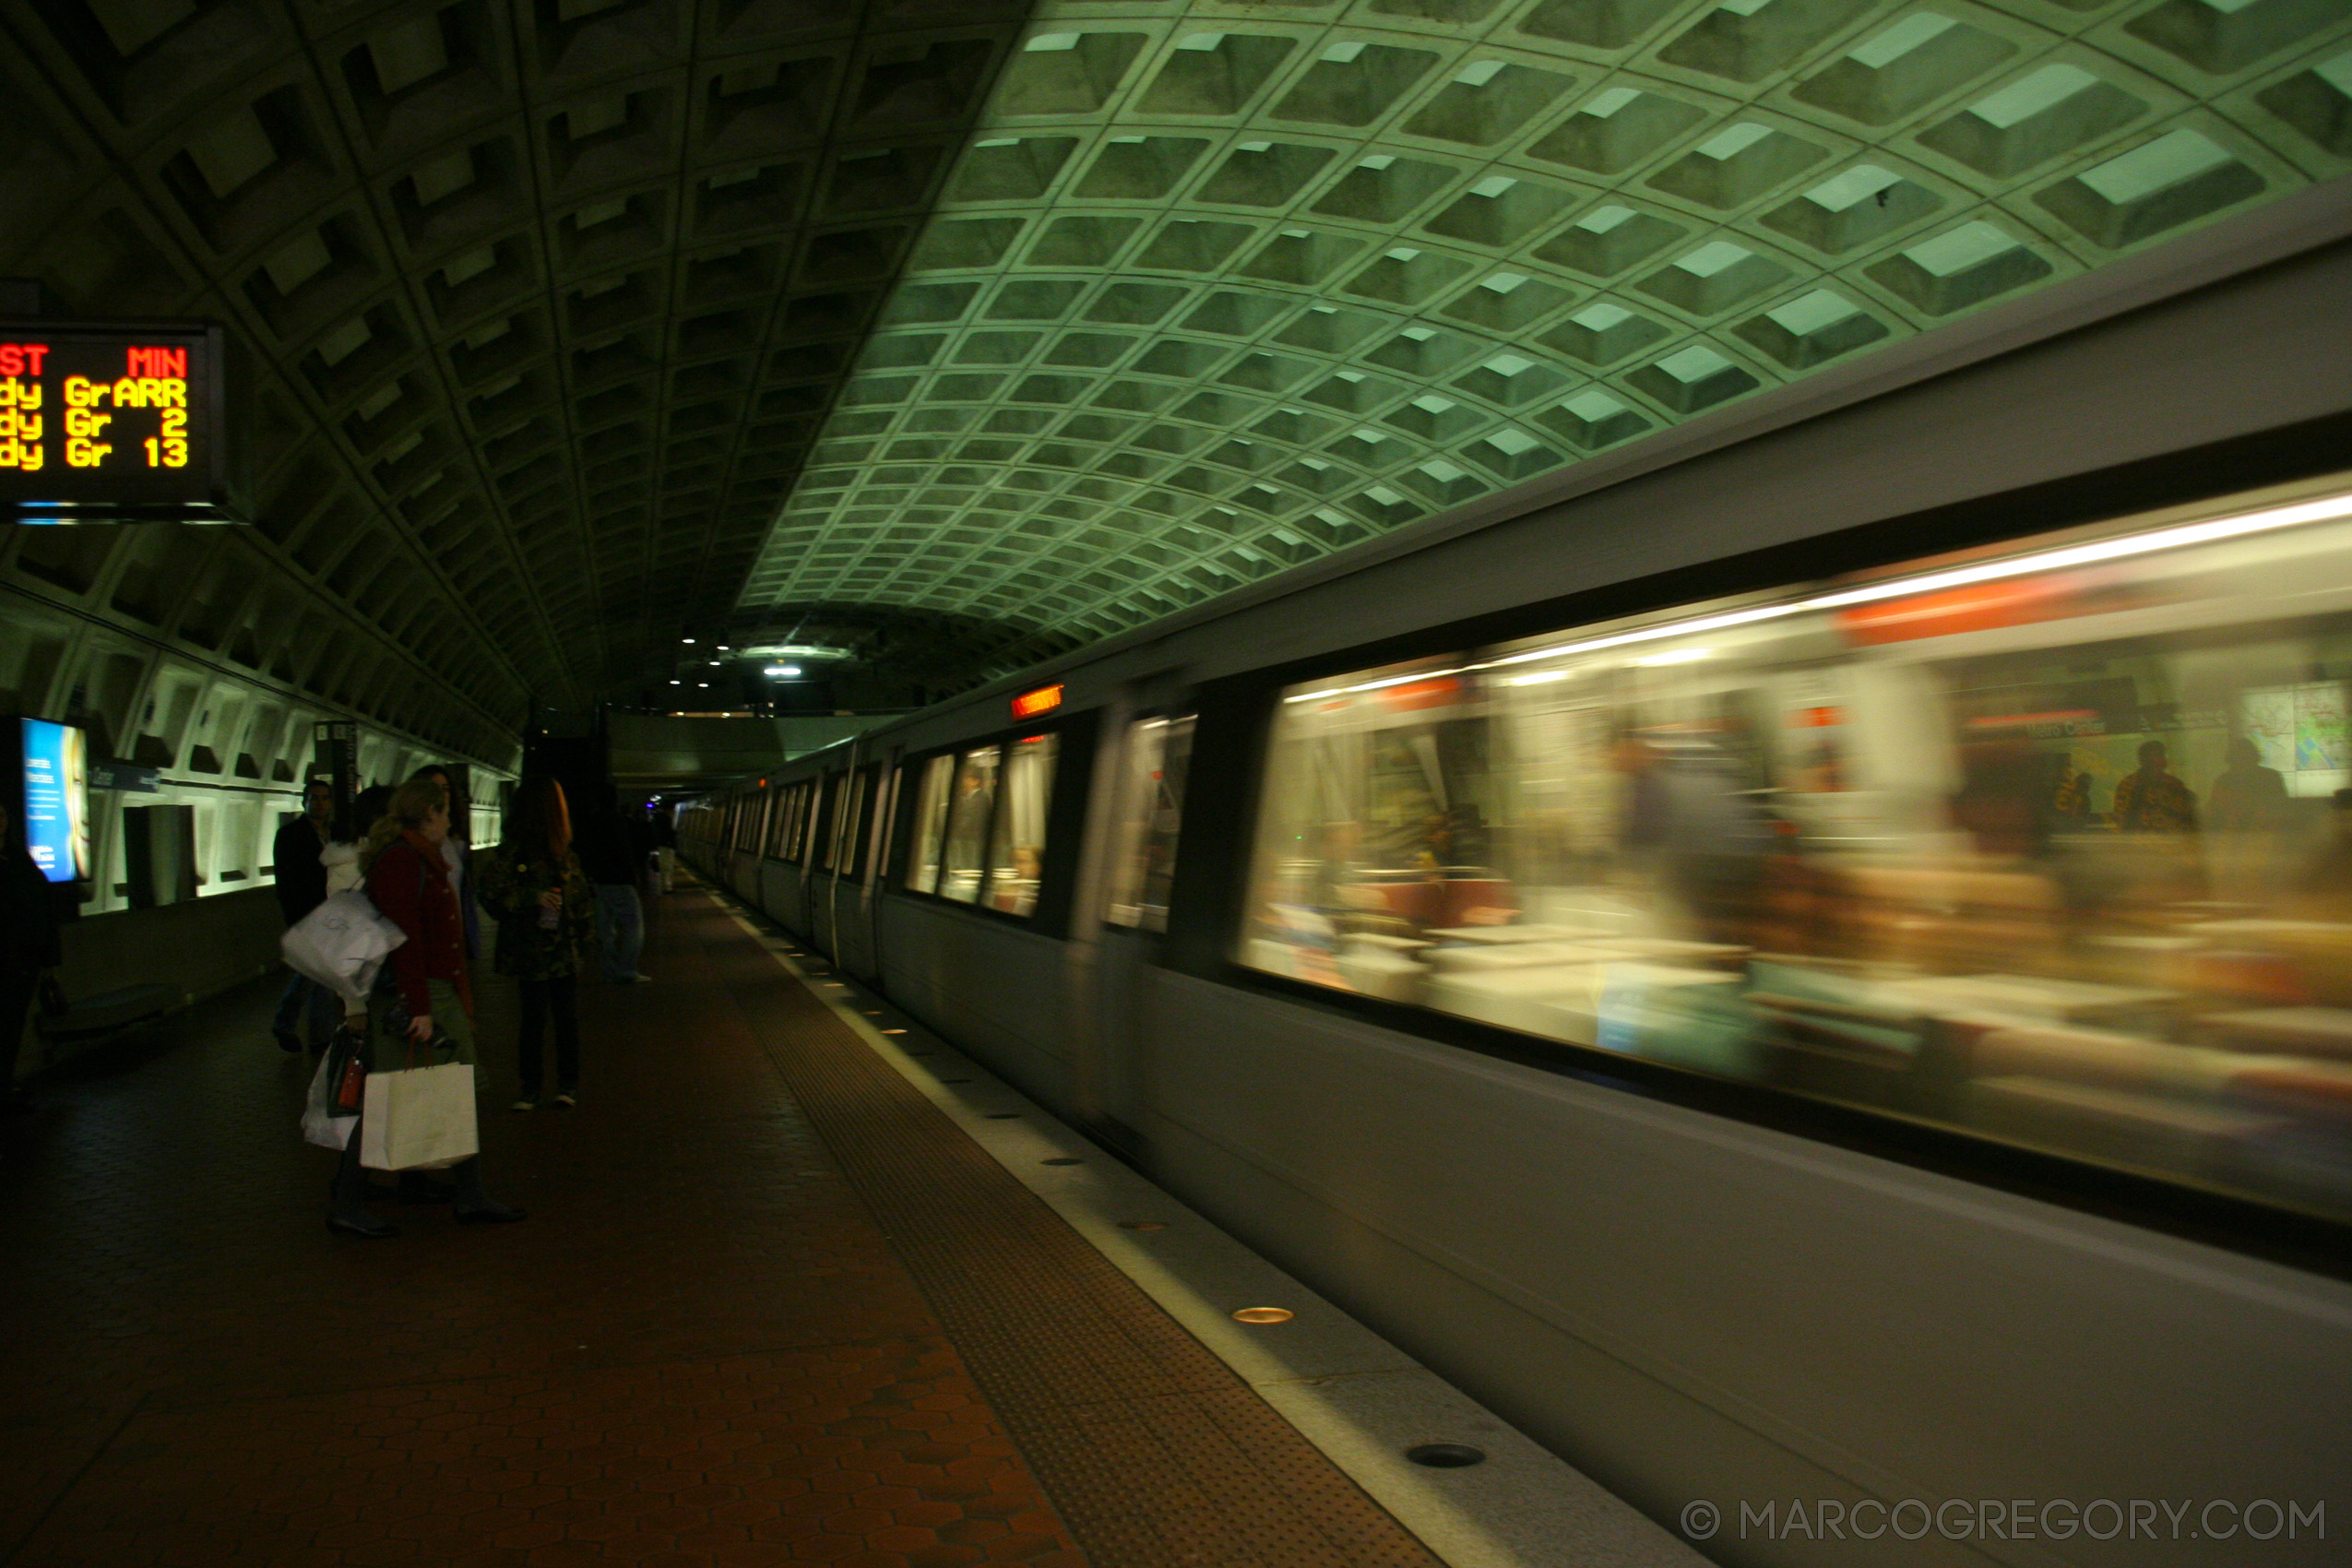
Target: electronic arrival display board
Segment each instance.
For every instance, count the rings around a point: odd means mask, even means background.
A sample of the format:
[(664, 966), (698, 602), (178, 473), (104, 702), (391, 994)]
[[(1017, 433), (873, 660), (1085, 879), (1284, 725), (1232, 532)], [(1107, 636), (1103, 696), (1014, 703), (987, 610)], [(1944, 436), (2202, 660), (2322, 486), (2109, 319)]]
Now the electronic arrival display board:
[(18, 521), (229, 520), (221, 331), (203, 323), (110, 323), (0, 319), (0, 504)]

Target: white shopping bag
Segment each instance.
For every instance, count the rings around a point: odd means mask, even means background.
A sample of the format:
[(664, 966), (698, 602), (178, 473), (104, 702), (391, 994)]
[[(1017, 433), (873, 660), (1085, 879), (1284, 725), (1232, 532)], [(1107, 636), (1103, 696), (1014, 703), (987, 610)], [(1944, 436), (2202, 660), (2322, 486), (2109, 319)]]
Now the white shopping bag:
[(281, 936), (281, 952), (287, 964), (303, 977), (327, 987), (354, 1007), (362, 1006), (386, 957), (407, 940), (406, 933), (392, 921), (379, 913), (362, 892), (348, 891), (332, 895)]
[(340, 1110), (332, 1103), (336, 1086), (328, 1080), (331, 1066), (339, 1065), (339, 1052), (325, 1052), (311, 1083), (301, 1127), (307, 1142), (339, 1150), (345, 1148), (358, 1118), (357, 1113)]
[(479, 1153), (474, 1069), (470, 1063), (454, 1063), (433, 1066), (371, 1072), (365, 1081), (361, 1163), (367, 1169), (398, 1170), (446, 1166)]

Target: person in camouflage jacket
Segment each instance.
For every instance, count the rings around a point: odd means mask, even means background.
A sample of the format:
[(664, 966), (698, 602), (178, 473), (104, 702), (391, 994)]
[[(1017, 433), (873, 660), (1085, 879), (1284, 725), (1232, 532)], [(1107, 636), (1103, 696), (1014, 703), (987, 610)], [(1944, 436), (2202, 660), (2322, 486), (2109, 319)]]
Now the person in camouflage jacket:
[(517, 1057), (521, 1085), (515, 1111), (537, 1110), (543, 1092), (542, 1026), (552, 1018), (557, 1059), (556, 1107), (569, 1109), (578, 1101), (579, 1053), (576, 982), (586, 954), (594, 948), (595, 893), (572, 847), (568, 812), (560, 783), (544, 776), (523, 780), (503, 841), (493, 852), (476, 859), (478, 895), (498, 923), (494, 968), (518, 980), (520, 1010)]

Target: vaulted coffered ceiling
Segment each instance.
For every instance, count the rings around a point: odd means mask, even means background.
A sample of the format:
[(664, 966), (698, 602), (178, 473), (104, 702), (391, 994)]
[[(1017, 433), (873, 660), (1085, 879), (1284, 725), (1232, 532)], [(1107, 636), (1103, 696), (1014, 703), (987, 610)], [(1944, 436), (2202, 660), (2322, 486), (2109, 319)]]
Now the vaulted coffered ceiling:
[(1061, 636), (1100, 636), (1908, 336), (2345, 170), (2352, 139), (2352, 6), (2322, 0), (1374, 0), (1348, 5), (1102, 3), (1041, 6), (759, 560), (744, 604), (873, 599), (1039, 625), (1005, 665)]
[(222, 317), (250, 349), (256, 549), (379, 624), (386, 602), (424, 606), (385, 628), (478, 709), (665, 685), (683, 637), (824, 636), (919, 652), (933, 688), (1111, 632), (2171, 238), (2352, 167), (2352, 8), (2339, 0), (27, 0), (0, 13), (9, 46), (0, 113), (0, 270), (38, 278), (76, 310)]

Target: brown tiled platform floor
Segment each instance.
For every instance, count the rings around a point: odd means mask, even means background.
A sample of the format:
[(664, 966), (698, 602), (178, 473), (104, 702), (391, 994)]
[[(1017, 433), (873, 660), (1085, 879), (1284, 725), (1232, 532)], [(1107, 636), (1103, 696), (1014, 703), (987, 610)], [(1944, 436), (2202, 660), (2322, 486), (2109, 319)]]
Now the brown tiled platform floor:
[(280, 1056), (263, 1030), (274, 987), (208, 1003), (143, 1059), (108, 1063), (45, 1090), (35, 1116), (0, 1127), (0, 1557), (7, 1568), (381, 1565), (739, 1564), (819, 1562), (859, 1567), (1431, 1564), (1429, 1554), (864, 1048), (702, 893), (669, 898), (646, 965), (657, 984), (588, 987), (584, 1106), (511, 1116), (511, 992), (484, 984), (485, 1161), (493, 1192), (533, 1211), (525, 1225), (471, 1230), (439, 1208), (380, 1206), (407, 1233), (381, 1244), (331, 1238), (322, 1226), (330, 1154), (301, 1145), (293, 1127), (309, 1064)]

